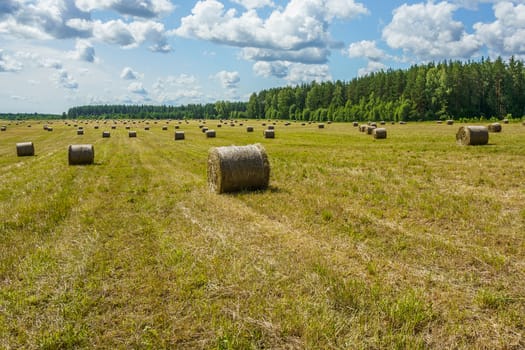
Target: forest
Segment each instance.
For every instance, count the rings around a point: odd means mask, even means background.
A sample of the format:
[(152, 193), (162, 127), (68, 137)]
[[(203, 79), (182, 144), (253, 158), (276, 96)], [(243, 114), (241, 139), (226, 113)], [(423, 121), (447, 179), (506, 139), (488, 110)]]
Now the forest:
[[(522, 118), (525, 114), (525, 71), (523, 61), (511, 57), (507, 62), (499, 57), (495, 60), (483, 58), (479, 61), (446, 61), (415, 65), (407, 69), (392, 69), (372, 73), (347, 81), (310, 82), (301, 85), (272, 88), (252, 93), (247, 102), (218, 101), (214, 103), (184, 105), (180, 106), (160, 105), (90, 105), (74, 107), (57, 117), (68, 118), (88, 118), (183, 119), (234, 119), (238, 118), (279, 119), (310, 121), (399, 121), (456, 119), (460, 120), (485, 119)], [(26, 119), (30, 118), (45, 119), (47, 115), (31, 114), (0, 114), (1, 119)]]

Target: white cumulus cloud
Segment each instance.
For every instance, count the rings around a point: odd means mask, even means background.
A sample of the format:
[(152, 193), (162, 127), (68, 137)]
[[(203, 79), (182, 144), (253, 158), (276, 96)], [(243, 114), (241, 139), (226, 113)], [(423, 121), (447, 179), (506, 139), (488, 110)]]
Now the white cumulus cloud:
[(227, 71), (223, 70), (223, 71), (218, 72), (215, 76), (220, 82), (224, 89), (233, 89), (237, 88), (239, 83), (240, 83), (240, 76), (238, 72), (234, 71)]
[(170, 0), (76, 0), (75, 3), (78, 8), (84, 11), (89, 12), (95, 10), (112, 10), (124, 15), (146, 18), (152, 18), (168, 14), (174, 10), (175, 7)]
[(454, 20), (453, 15), (458, 6), (447, 2), (428, 2), (411, 5), (405, 4), (394, 10), (392, 21), (383, 29), (382, 37), (391, 48), (401, 49), (408, 55), (414, 55), (420, 59), (427, 60), (446, 58), (469, 58), (483, 46), (474, 35), (467, 33), (462, 22)]
[(132, 68), (128, 67), (124, 67), (120, 75), (120, 78), (126, 80), (135, 80), (139, 78), (140, 74), (135, 71)]

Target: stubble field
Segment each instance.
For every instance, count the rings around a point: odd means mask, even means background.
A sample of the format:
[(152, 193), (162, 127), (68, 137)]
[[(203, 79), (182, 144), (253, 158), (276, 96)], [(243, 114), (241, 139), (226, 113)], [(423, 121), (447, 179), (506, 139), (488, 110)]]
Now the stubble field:
[[(516, 123), (503, 126), (502, 133), (491, 133), (488, 146), (459, 146), (454, 141), (459, 124), (411, 123), (404, 125), (387, 125), (388, 139), (376, 140), (349, 124), (333, 123), (320, 130), (315, 124), (276, 123), (276, 139), (263, 139), (261, 120), (217, 128), (217, 121), (208, 121), (206, 126), (217, 131), (217, 138), (207, 139), (194, 121), (180, 125), (187, 139), (174, 141), (175, 121), (153, 121), (130, 124), (138, 138), (129, 138), (123, 123), (86, 122), (82, 137), (62, 121), (53, 121), (53, 132), (43, 131), (43, 123), (27, 121), (16, 126), (13, 121), (0, 136), (0, 349), (106, 348), (301, 349), (524, 349), (525, 344), (525, 126)], [(206, 173), (208, 149), (214, 146), (264, 144), (272, 167), (269, 190), (218, 195), (208, 191)], [(69, 167), (66, 157), (68, 144), (94, 144), (95, 165)], [(15, 143), (32, 140), (37, 154), (33, 157), (16, 157)], [(101, 138), (103, 129), (111, 132), (111, 138)], [(246, 133), (247, 124), (255, 127), (255, 133)]]

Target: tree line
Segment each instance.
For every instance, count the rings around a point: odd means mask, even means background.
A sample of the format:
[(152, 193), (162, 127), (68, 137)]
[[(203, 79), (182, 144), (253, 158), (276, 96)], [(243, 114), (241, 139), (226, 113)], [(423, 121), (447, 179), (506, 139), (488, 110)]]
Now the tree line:
[(372, 73), (346, 82), (341, 81), (304, 84), (299, 86), (268, 89), (251, 95), (247, 107), (247, 114), (261, 118), (278, 119), (290, 119), (310, 121), (320, 121), (389, 120), (394, 121), (490, 118), (520, 118), (525, 115), (525, 73), (523, 61), (516, 60), (512, 56), (507, 63), (500, 58), (493, 61), (484, 58), (477, 62), (446, 61), (413, 66), (408, 69), (389, 70)]
[[(522, 118), (525, 114), (525, 70), (523, 61), (511, 57), (507, 62), (499, 57), (494, 61), (483, 58), (479, 61), (444, 61), (411, 66), (407, 69), (388, 69), (345, 81), (312, 82), (294, 86), (287, 86), (268, 89), (251, 94), (247, 102), (218, 101), (214, 103), (184, 105), (180, 106), (160, 105), (90, 105), (73, 107), (58, 117), (74, 119), (89, 118), (106, 119), (235, 119), (240, 118), (283, 119), (309, 121), (402, 121), (421, 120)], [(11, 119), (46, 118), (46, 114), (0, 114), (0, 118)]]

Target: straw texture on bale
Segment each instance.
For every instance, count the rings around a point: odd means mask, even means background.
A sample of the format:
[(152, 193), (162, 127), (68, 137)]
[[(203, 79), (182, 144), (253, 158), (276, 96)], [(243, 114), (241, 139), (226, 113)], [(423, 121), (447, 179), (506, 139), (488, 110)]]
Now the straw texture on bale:
[(135, 131), (130, 131), (129, 130), (128, 135), (130, 138), (133, 137), (137, 137), (137, 132)]
[(183, 140), (185, 139), (185, 135), (184, 131), (176, 131), (174, 136), (175, 140)]
[(94, 158), (95, 154), (93, 145), (89, 144), (79, 144), (77, 145), (69, 145), (68, 150), (68, 159), (69, 165), (86, 165), (94, 163)]
[(209, 150), (207, 171), (208, 179), (208, 184), (211, 190), (217, 193), (233, 192), (243, 190), (267, 189), (270, 176), (270, 166), (265, 149), (259, 144), (254, 145), (239, 146), (215, 147)]
[(275, 131), (271, 129), (268, 129), (264, 131), (264, 134), (263, 132), (265, 138), (275, 138)]
[(488, 128), (484, 126), (463, 126), (459, 128), (459, 129), (456, 135), (456, 139), (459, 144), (464, 145), (484, 145), (488, 143), (489, 135)]
[(34, 146), (32, 142), (21, 142), (16, 144), (17, 155), (18, 157), (25, 156), (34, 156)]
[(214, 138), (216, 137), (216, 133), (215, 130), (207, 130), (206, 133), (205, 132), (207, 138)]
[(386, 139), (387, 137), (387, 132), (386, 128), (375, 128), (372, 133), (374, 138), (377, 139)]
[(502, 127), (500, 123), (493, 123), (488, 126), (489, 133), (490, 132), (500, 132), (502, 131)]

